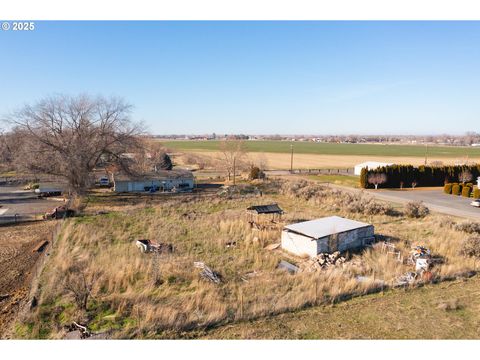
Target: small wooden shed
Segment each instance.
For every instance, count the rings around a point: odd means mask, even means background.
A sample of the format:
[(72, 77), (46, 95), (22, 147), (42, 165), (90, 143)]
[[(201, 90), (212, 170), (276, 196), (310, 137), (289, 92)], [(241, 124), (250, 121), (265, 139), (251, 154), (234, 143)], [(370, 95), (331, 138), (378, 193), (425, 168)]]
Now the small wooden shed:
[(247, 208), (247, 213), (248, 221), (252, 226), (257, 225), (264, 225), (270, 223), (276, 223), (280, 221), (282, 216), (284, 212), (279, 206), (280, 205), (276, 204), (261, 205), (257, 205), (251, 206)]

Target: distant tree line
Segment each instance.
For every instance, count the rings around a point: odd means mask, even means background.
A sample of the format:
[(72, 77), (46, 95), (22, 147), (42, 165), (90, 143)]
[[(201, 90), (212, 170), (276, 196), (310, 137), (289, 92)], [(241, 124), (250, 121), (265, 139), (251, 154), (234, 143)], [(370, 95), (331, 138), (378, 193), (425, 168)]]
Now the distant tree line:
[(427, 166), (423, 165), (416, 167), (409, 165), (390, 165), (392, 166), (381, 167), (374, 169), (362, 169), (360, 177), (360, 186), (363, 188), (375, 188), (379, 185), (385, 188), (422, 187), (435, 186), (444, 186), (445, 183), (456, 182), (461, 182), (463, 183), (474, 180), (480, 175), (480, 165), (444, 166)]

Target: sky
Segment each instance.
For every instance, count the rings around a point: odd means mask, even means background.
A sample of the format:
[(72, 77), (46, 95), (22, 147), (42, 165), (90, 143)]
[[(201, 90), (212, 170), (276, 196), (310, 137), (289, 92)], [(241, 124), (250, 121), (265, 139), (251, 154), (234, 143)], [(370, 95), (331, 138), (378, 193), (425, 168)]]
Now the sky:
[(120, 96), (133, 105), (132, 119), (145, 123), (152, 134), (360, 134), (462, 134), (468, 131), (478, 131), (480, 107), (480, 22), (354, 22), (350, 21), (282, 22), (171, 22), (51, 22), (35, 22), (35, 31), (0, 31), (0, 115), (8, 114), (22, 106), (55, 94)]

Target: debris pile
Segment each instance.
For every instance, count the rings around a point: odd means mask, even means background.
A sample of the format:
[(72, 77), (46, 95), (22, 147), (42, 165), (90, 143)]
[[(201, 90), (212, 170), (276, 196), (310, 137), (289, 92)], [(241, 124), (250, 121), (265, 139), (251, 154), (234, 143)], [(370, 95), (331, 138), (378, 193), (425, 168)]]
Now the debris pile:
[(397, 278), (394, 284), (396, 286), (402, 286), (409, 285), (413, 283), (414, 283), (418, 276), (416, 272), (406, 272), (406, 273), (402, 275)]
[(418, 246), (420, 245), (413, 247), (411, 253), (411, 259), (414, 260), (418, 259), (419, 258), (429, 258), (431, 257), (431, 253), (430, 250), (422, 246)]
[(430, 250), (422, 246), (416, 246), (412, 248), (412, 249), (409, 260), (410, 264), (415, 265), (415, 270), (420, 272), (429, 270), (431, 263), (431, 254)]
[(221, 282), (221, 279), (219, 274), (214, 271), (202, 262), (194, 262), (194, 267), (202, 269), (201, 273), (200, 271), (200, 276), (205, 279), (212, 282), (217, 284)]
[(306, 261), (302, 265), (302, 271), (312, 272), (326, 269), (330, 267), (339, 266), (343, 266), (346, 260), (345, 257), (340, 256), (340, 252), (338, 251), (331, 254), (327, 253), (321, 253), (314, 257)]
[(152, 252), (163, 253), (172, 253), (174, 249), (172, 244), (162, 243), (157, 243), (152, 241), (148, 239), (140, 239), (142, 240), (137, 240), (136, 243), (137, 248), (139, 248), (142, 253)]

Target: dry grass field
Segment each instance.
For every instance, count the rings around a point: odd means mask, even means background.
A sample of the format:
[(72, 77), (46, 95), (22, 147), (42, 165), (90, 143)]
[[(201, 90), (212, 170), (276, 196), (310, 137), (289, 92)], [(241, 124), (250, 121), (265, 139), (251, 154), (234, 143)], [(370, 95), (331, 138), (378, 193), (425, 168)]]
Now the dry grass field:
[[(193, 337), (198, 331), (290, 312), (317, 305), (337, 303), (350, 298), (386, 288), (400, 275), (413, 268), (400, 262), (382, 251), (380, 243), (357, 254), (346, 254), (347, 262), (342, 266), (314, 272), (304, 271), (292, 275), (276, 267), (282, 258), (302, 267), (306, 259), (293, 257), (278, 250), (268, 251), (265, 246), (279, 241), (280, 229), (253, 231), (245, 220), (245, 208), (253, 204), (277, 202), (286, 211), (285, 222), (289, 223), (332, 215), (338, 215), (374, 224), (377, 234), (394, 243), (405, 257), (413, 245), (424, 245), (444, 261), (433, 268), (434, 280), (440, 281), (464, 275), (476, 268), (474, 259), (462, 257), (459, 252), (461, 241), (470, 235), (454, 229), (454, 219), (432, 214), (422, 219), (412, 219), (384, 204), (377, 203), (364, 195), (353, 195), (305, 181), (274, 181), (255, 185), (263, 189), (263, 198), (253, 195), (252, 186), (244, 185), (239, 193), (228, 196), (190, 194), (170, 198), (163, 196), (118, 196), (110, 194), (97, 194), (89, 197), (84, 216), (67, 220), (40, 279), (39, 306), (16, 325), (16, 338), (63, 338), (66, 326), (75, 321), (86, 324), (93, 332), (107, 332), (112, 338), (172, 338)], [(173, 245), (173, 253), (156, 256), (150, 253), (142, 254), (135, 246), (135, 240), (146, 238)], [(221, 282), (217, 284), (202, 279), (193, 264), (200, 260), (220, 274)], [(83, 293), (90, 295), (84, 303), (78, 295)], [(98, 214), (99, 209), (107, 213)]]
[[(423, 165), (425, 161), (425, 157), (405, 156), (360, 155), (338, 155), (316, 154), (294, 154), (294, 168), (298, 169), (341, 168), (352, 168), (357, 164), (367, 161), (374, 161), (400, 164)], [(246, 162), (256, 164), (260, 163), (266, 164), (266, 168), (271, 170), (286, 169), (290, 168), (290, 153), (271, 153), (267, 152), (261, 153), (256, 152), (246, 153)], [(214, 168), (222, 154), (218, 151), (183, 150), (183, 155), (179, 153), (175, 157), (175, 161), (181, 165), (193, 165), (191, 159), (196, 158), (193, 163), (200, 162), (206, 164), (206, 168)], [(444, 164), (454, 164), (459, 161), (463, 161), (466, 159), (455, 157), (428, 157), (428, 162), (440, 161)], [(472, 162), (480, 162), (480, 158), (469, 158), (468, 160)]]

